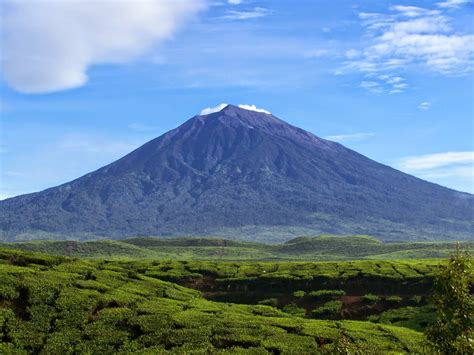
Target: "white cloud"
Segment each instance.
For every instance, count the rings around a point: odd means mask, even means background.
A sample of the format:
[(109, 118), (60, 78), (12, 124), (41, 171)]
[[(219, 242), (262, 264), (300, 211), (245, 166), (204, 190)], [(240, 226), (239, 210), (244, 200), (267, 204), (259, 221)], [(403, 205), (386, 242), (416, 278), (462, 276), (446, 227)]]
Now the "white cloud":
[(448, 152), (415, 156), (406, 157), (399, 160), (398, 165), (402, 170), (413, 171), (423, 170), (436, 168), (453, 165), (454, 164), (467, 164), (474, 165), (474, 151), (464, 151), (462, 152)]
[(69, 134), (61, 138), (57, 143), (57, 148), (64, 152), (64, 151), (75, 152), (83, 154), (99, 154), (103, 156), (117, 156), (117, 157), (130, 152), (137, 148), (138, 144), (134, 143), (112, 140), (108, 140), (98, 137), (79, 134)]
[(326, 49), (312, 49), (314, 50), (309, 50), (304, 53), (304, 56), (308, 58), (319, 58), (328, 55), (329, 51)]
[(383, 89), (379, 83), (375, 81), (362, 81), (359, 86), (373, 93), (382, 93), (383, 91)]
[(228, 0), (227, 2), (232, 5), (238, 5), (242, 3), (244, 1), (242, 0)]
[(7, 191), (0, 191), (0, 200), (4, 200), (15, 196), (19, 194), (12, 193)]
[(361, 55), (360, 51), (359, 51), (355, 49), (350, 49), (345, 52), (345, 56), (349, 59), (352, 59), (357, 57)]
[(226, 103), (222, 103), (217, 106), (213, 107), (209, 107), (204, 109), (200, 112), (200, 115), (206, 115), (221, 111), (223, 109), (229, 105)]
[(428, 110), (430, 108), (431, 104), (432, 103), (428, 102), (424, 101), (426, 102), (421, 102), (418, 106), (419, 109), (424, 110)]
[(243, 20), (259, 18), (264, 17), (272, 13), (273, 12), (268, 9), (260, 7), (255, 7), (251, 10), (243, 11), (229, 10), (226, 12), (228, 13), (221, 18), (232, 20)]
[(445, 1), (437, 3), (437, 7), (438, 6), (442, 8), (458, 8), (466, 4), (471, 4), (473, 3), (472, 0), (448, 0), (446, 1)]
[(270, 114), (272, 113), (266, 110), (261, 108), (257, 108), (255, 105), (239, 104), (238, 107), (244, 109), (257, 112), (268, 114)]
[(87, 70), (92, 64), (121, 63), (132, 60), (145, 53), (158, 43), (169, 38), (181, 24), (204, 7), (204, 0), (189, 1), (185, 0), (95, 1), (44, 1), (6, 0), (2, 9), (2, 45), (3, 49), (2, 68), (7, 82), (16, 90), (27, 93), (39, 93), (56, 91), (83, 86), (87, 81)]
[(324, 137), (325, 139), (337, 142), (356, 141), (360, 141), (368, 139), (376, 135), (373, 133), (354, 133), (354, 134), (334, 135)]
[(157, 130), (161, 128), (159, 126), (142, 124), (143, 123), (132, 123), (127, 127), (130, 129), (137, 132), (149, 132)]
[[(467, 75), (472, 72), (474, 60), (474, 35), (470, 33), (459, 33), (454, 30), (452, 24), (452, 19), (440, 10), (436, 10), (412, 6), (403, 6), (399, 5), (390, 7), (390, 12), (386, 14), (378, 13), (360, 13), (359, 17), (365, 30), (363, 46), (360, 56), (345, 55), (349, 60), (345, 62), (340, 72), (345, 73), (354, 71), (362, 73), (366, 77), (366, 81), (378, 83), (380, 88), (377, 92), (388, 92), (392, 93), (401, 92), (408, 87), (407, 82), (403, 85), (383, 80), (382, 76), (400, 77), (400, 73), (411, 67), (426, 69), (439, 74), (451, 76)], [(362, 84), (361, 86), (374, 92), (373, 87)]]
[(4, 175), (6, 176), (17, 177), (22, 177), (27, 175), (21, 172), (15, 171), (5, 171)]
[(474, 151), (461, 151), (459, 152), (448, 152), (406, 157), (400, 159), (396, 162), (396, 166), (401, 170), (414, 175), (420, 178), (428, 180), (463, 191), (474, 193)]

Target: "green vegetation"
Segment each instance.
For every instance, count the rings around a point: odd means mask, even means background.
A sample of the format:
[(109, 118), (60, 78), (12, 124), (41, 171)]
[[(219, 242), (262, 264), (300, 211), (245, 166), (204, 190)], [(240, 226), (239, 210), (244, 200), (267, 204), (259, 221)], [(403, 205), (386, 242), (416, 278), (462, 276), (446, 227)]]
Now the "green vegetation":
[[(383, 243), (374, 238), (366, 236), (357, 236), (345, 237), (324, 235), (317, 237), (299, 237), (282, 244), (267, 244), (210, 238), (136, 238), (117, 241), (109, 240), (87, 241), (83, 242), (59, 240), (55, 241), (40, 241), (9, 243), (3, 243), (4, 247), (67, 256), (122, 259), (135, 259), (139, 258), (148, 259), (201, 260), (227, 260), (231, 261), (246, 260), (338, 260), (365, 259), (383, 260), (392, 259), (435, 258), (447, 257), (454, 248), (456, 244), (447, 242), (415, 243)], [(465, 245), (473, 245), (467, 241)]]
[(325, 299), (330, 298), (334, 296), (343, 296), (346, 294), (345, 291), (341, 290), (320, 290), (316, 291), (312, 291), (308, 294), (312, 297), (316, 298)]
[(329, 301), (324, 304), (324, 305), (317, 308), (312, 311), (313, 314), (317, 316), (325, 316), (323, 315), (330, 316), (339, 314), (342, 308), (343, 303), (340, 301)]
[(301, 298), (305, 296), (306, 292), (305, 294), (305, 291), (299, 290), (297, 292), (296, 290), (293, 294), (293, 296), (297, 298)]
[[(344, 311), (346, 304), (339, 299), (319, 304), (302, 304), (297, 302), (308, 302), (307, 297), (299, 298), (293, 296), (294, 291), (329, 290), (342, 289), (348, 296), (333, 295), (337, 297), (359, 297), (376, 289), (409, 290), (409, 297), (426, 290), (439, 263), (435, 261), (357, 261), (316, 263), (312, 262), (238, 262), (78, 259), (0, 248), (0, 353), (34, 353), (57, 354), (88, 353), (193, 353), (332, 353), (339, 351), (366, 353), (399, 353), (420, 351), (425, 338), (421, 332), (403, 327), (357, 320), (331, 320), (311, 319), (315, 314), (305, 315), (306, 310), (324, 306), (331, 314)], [(254, 303), (242, 304), (211, 301), (212, 298), (251, 295)], [(255, 304), (270, 299), (270, 294), (277, 295), (271, 303), (284, 309)]]
[(468, 251), (458, 247), (455, 253), (451, 256), (447, 265), (443, 265), (435, 275), (434, 302), (436, 309), (436, 320), (427, 330), (426, 334), (430, 344), (433, 349), (441, 353), (450, 354), (470, 354), (474, 353), (474, 300), (471, 294), (472, 284), (474, 278), (473, 261)]
[(393, 296), (389, 296), (385, 298), (385, 301), (390, 302), (396, 303), (400, 303), (402, 300), (402, 298), (398, 296), (394, 295)]
[(363, 296), (363, 300), (367, 302), (374, 303), (380, 301), (380, 296), (375, 295), (371, 294), (367, 294)]
[(435, 308), (431, 305), (426, 305), (428, 306), (416, 307), (408, 306), (394, 309), (390, 309), (378, 315), (368, 316), (368, 320), (379, 323), (388, 324), (412, 329), (422, 331), (434, 322), (435, 318)]

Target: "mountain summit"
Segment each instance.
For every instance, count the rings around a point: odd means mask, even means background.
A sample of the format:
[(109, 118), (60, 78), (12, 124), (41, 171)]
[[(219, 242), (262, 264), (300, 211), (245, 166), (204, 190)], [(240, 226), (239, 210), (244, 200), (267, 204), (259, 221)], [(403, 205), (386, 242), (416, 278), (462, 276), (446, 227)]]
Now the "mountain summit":
[(73, 181), (44, 191), (15, 197), (0, 202), (0, 238), (4, 240), (46, 237), (70, 238), (107, 237), (117, 238), (141, 235), (209, 235), (279, 240), (290, 239), (295, 235), (325, 233), (350, 234), (370, 234), (386, 240), (431, 239), (471, 239), (474, 234), (474, 196), (427, 182), (371, 160), (337, 143), (320, 138), (306, 131), (288, 124), (269, 113), (257, 112), (229, 105), (218, 112), (195, 116), (177, 128), (149, 142), (113, 163)]

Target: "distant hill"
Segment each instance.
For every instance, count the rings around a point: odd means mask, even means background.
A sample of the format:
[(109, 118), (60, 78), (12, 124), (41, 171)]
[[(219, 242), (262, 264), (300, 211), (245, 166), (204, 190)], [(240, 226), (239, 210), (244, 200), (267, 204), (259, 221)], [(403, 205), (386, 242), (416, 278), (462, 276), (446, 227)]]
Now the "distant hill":
[(71, 182), (39, 192), (0, 201), (0, 239), (5, 240), (45, 239), (121, 238), (136, 236), (209, 235), (260, 241), (284, 241), (296, 236), (326, 233), (337, 234), (370, 234), (384, 240), (441, 240), (472, 239), (474, 235), (474, 196), (424, 181), (373, 161), (337, 143), (322, 139), (306, 131), (290, 125), (270, 114), (251, 111), (230, 105), (219, 112), (194, 117), (175, 129), (151, 141), (117, 161)]
[[(283, 244), (267, 244), (251, 242), (243, 242), (214, 238), (136, 238), (120, 240), (104, 240), (80, 242), (72, 241), (39, 241), (8, 243), (0, 243), (1, 247), (66, 256), (117, 259), (127, 258), (134, 259), (148, 259), (207, 260), (311, 260), (315, 261), (326, 260), (375, 259), (399, 259), (447, 257), (455, 248), (455, 243), (441, 242), (418, 242), (384, 243), (367, 236), (356, 236), (344, 237), (326, 235), (317, 237), (300, 237)], [(468, 243), (472, 249), (474, 243)]]

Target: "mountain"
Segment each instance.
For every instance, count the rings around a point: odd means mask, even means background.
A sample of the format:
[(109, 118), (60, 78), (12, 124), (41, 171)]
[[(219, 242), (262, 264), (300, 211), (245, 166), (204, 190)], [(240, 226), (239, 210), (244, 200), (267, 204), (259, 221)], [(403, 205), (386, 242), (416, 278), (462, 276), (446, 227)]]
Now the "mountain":
[(284, 122), (273, 115), (229, 105), (219, 112), (195, 116), (177, 128), (149, 142), (115, 162), (71, 182), (39, 192), (0, 201), (0, 220), (1, 240), (14, 240), (40, 238), (78, 238), (183, 235), (210, 235), (257, 240), (284, 241), (300, 235), (320, 233), (347, 234), (369, 234), (384, 240), (472, 239), (474, 235), (474, 196), (427, 182), (371, 160), (337, 143), (326, 140)]

